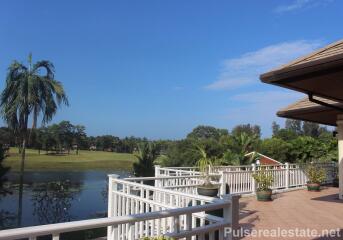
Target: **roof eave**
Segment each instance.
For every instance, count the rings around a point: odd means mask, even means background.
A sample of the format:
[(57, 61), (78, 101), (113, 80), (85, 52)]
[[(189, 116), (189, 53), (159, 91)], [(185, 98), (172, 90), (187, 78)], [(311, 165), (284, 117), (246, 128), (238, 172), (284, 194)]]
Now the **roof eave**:
[(315, 72), (326, 71), (326, 70), (343, 66), (343, 53), (313, 61), (312, 61), (285, 67), (280, 69), (273, 70), (266, 73), (260, 75), (260, 81), (267, 83), (275, 84), (279, 85), (277, 82), (281, 80), (285, 80), (297, 77)]
[[(307, 121), (302, 118), (296, 116), (292, 116), (278, 115), (280, 117), (290, 119), (298, 120), (303, 121)], [(336, 127), (337, 125), (338, 124), (333, 124), (321, 121), (315, 120), (317, 121), (311, 121), (309, 122), (313, 122), (324, 125)]]

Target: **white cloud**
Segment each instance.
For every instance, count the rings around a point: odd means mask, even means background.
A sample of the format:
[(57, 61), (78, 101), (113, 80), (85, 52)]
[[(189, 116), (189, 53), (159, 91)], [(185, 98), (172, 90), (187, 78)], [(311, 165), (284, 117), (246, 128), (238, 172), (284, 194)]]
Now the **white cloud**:
[(293, 11), (304, 7), (308, 4), (311, 3), (311, 0), (296, 0), (291, 3), (292, 4), (286, 5), (281, 5), (276, 8), (275, 11), (276, 12), (280, 13), (285, 12)]
[(298, 41), (278, 43), (278, 44), (268, 46), (255, 51), (246, 53), (237, 58), (227, 59), (223, 61), (222, 68), (218, 78), (216, 81), (204, 87), (205, 89), (214, 90), (228, 90), (254, 84), (259, 82), (258, 77), (260, 74), (275, 67), (286, 63), (296, 58), (309, 53), (322, 45), (322, 42), (318, 40), (309, 41), (305, 40), (298, 40)]
[(294, 11), (305, 8), (311, 8), (313, 7), (326, 5), (328, 3), (332, 1), (333, 0), (295, 0), (290, 3), (291, 4), (285, 5), (281, 5), (275, 8), (274, 12), (279, 13), (291, 12)]
[(269, 136), (271, 133), (271, 125), (272, 121), (283, 122), (282, 119), (277, 117), (276, 114), (277, 111), (286, 106), (305, 96), (300, 93), (288, 90), (281, 90), (274, 90), (253, 92), (238, 94), (231, 97), (230, 100), (234, 101), (239, 104), (239, 107), (235, 107), (228, 110), (226, 118), (233, 127), (238, 124), (247, 123), (256, 124), (260, 125), (265, 136)]
[(240, 87), (251, 84), (253, 81), (253, 79), (249, 78), (232, 78), (228, 76), (224, 76), (225, 74), (222, 76), (221, 76), (219, 80), (212, 83), (212, 84), (205, 86), (206, 89), (214, 90), (231, 89), (232, 89)]

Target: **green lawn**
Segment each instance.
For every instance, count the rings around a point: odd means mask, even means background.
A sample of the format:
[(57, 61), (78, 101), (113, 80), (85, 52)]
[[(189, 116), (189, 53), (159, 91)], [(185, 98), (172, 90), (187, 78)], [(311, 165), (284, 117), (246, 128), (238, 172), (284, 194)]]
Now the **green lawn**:
[[(108, 152), (98, 151), (90, 151), (80, 150), (78, 156), (74, 151), (69, 154), (60, 155), (47, 154), (42, 150), (40, 156), (37, 150), (27, 149), (26, 154), (25, 169), (28, 170), (112, 170), (123, 169), (128, 170), (132, 169), (132, 163), (136, 161), (136, 159), (133, 154), (119, 153)], [(4, 160), (4, 165), (9, 166), (14, 170), (18, 170), (20, 167), (20, 156), (17, 148), (10, 148), (10, 155)]]

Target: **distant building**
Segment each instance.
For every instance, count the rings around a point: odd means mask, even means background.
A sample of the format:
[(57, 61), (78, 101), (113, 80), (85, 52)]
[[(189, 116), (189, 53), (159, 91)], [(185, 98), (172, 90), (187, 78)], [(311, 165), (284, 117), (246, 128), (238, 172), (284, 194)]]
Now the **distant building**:
[(98, 148), (94, 145), (91, 145), (89, 148), (90, 151), (96, 151), (97, 149)]
[(246, 156), (250, 156), (255, 155), (257, 160), (256, 160), (255, 164), (260, 165), (281, 165), (282, 163), (274, 159), (260, 153), (254, 151), (252, 152), (251, 152), (245, 155)]

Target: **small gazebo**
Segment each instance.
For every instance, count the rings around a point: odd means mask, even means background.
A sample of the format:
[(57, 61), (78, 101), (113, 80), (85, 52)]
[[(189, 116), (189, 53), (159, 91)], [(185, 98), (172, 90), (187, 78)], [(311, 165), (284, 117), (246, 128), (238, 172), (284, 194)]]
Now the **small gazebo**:
[(339, 165), (339, 198), (343, 200), (343, 40), (340, 40), (308, 55), (297, 59), (287, 64), (261, 75), (260, 78), (263, 82), (283, 87), (304, 93), (308, 97), (298, 101), (277, 112), (277, 116), (313, 122), (328, 125), (337, 126), (338, 135)]

